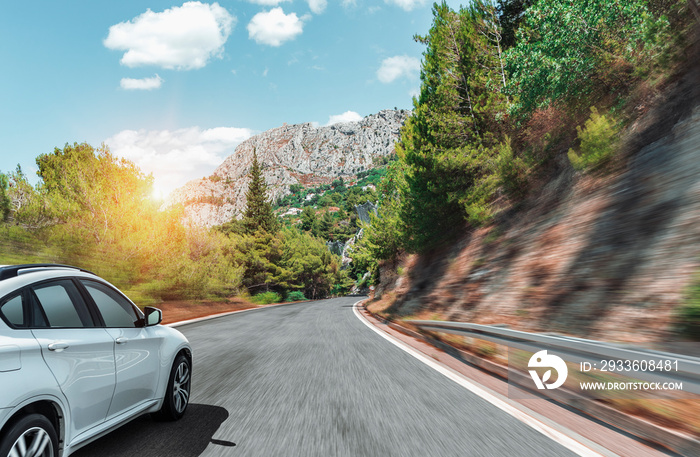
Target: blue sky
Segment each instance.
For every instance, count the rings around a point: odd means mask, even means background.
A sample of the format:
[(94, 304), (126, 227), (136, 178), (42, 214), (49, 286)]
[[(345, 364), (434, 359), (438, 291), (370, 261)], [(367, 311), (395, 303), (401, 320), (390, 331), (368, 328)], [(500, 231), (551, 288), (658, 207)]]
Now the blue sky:
[(105, 142), (114, 153), (134, 161), (146, 172), (154, 175), (157, 190), (163, 194), (188, 180), (209, 175), (241, 141), (253, 134), (288, 123), (314, 122), (321, 125), (371, 114), (387, 108), (411, 108), (411, 97), (419, 88), (419, 63), (424, 47), (412, 40), (413, 34), (426, 34), (432, 21), (431, 4), (426, 0), (224, 0), (216, 2), (130, 1), (107, 2), (93, 1), (6, 2), (0, 15), (1, 59), (0, 133), (4, 149), (0, 155), (0, 171), (11, 171), (19, 164), (35, 182), (35, 158), (67, 143), (87, 142), (96, 147)]

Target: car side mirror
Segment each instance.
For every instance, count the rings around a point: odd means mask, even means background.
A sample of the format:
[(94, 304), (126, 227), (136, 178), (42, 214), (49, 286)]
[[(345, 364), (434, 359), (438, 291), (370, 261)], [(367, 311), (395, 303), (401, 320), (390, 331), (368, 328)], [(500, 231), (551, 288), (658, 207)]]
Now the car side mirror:
[(145, 307), (144, 310), (146, 326), (152, 326), (160, 324), (162, 320), (162, 312), (160, 309), (153, 307)]

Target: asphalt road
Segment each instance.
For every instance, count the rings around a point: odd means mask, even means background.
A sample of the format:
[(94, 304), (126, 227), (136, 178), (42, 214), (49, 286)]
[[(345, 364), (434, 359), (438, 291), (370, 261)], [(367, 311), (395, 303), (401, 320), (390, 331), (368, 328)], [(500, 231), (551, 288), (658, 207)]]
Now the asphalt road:
[(175, 423), (158, 423), (147, 417), (141, 418), (84, 448), (75, 455), (108, 457), (125, 456), (153, 457), (244, 456), (277, 457), (444, 456), (505, 457), (538, 456), (566, 457), (573, 453), (450, 380), (386, 341), (358, 320), (351, 309), (356, 297), (344, 298), (258, 310), (179, 327), (192, 343), (195, 357), (192, 399), (185, 419)]

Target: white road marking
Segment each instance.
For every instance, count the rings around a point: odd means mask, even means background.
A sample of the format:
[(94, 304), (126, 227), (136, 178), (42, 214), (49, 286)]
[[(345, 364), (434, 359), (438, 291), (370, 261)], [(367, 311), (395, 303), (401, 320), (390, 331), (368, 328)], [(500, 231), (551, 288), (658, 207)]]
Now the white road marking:
[[(617, 457), (617, 455), (607, 450), (570, 430), (565, 433), (546, 423), (551, 421), (521, 405), (516, 405), (507, 398), (474, 383), (455, 371), (437, 362), (376, 327), (360, 314), (358, 307), (361, 300), (353, 304), (353, 311), (358, 319), (379, 335), (391, 343), (483, 399), (578, 455), (584, 457)], [(599, 448), (599, 452), (593, 451), (591, 447)]]
[(163, 325), (167, 326), (172, 327), (177, 327), (193, 323), (204, 321), (235, 314), (249, 311), (265, 309), (295, 304), (306, 303), (306, 301), (298, 301), (300, 302), (284, 303), (272, 305), (264, 305), (252, 308), (234, 311), (220, 313), (187, 320), (179, 321)]

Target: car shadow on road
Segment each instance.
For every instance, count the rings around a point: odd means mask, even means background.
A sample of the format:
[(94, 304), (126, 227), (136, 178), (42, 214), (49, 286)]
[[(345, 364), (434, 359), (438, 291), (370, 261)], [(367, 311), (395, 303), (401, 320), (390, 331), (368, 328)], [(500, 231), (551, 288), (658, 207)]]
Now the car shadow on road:
[(226, 409), (220, 407), (200, 404), (190, 404), (184, 417), (176, 422), (162, 422), (155, 420), (148, 415), (138, 418), (100, 439), (77, 451), (72, 457), (132, 457), (136, 455), (143, 457), (198, 457), (207, 447), (211, 443), (217, 446), (232, 447), (236, 444), (231, 442), (213, 439), (214, 435), (222, 423), (228, 418), (229, 414)]

